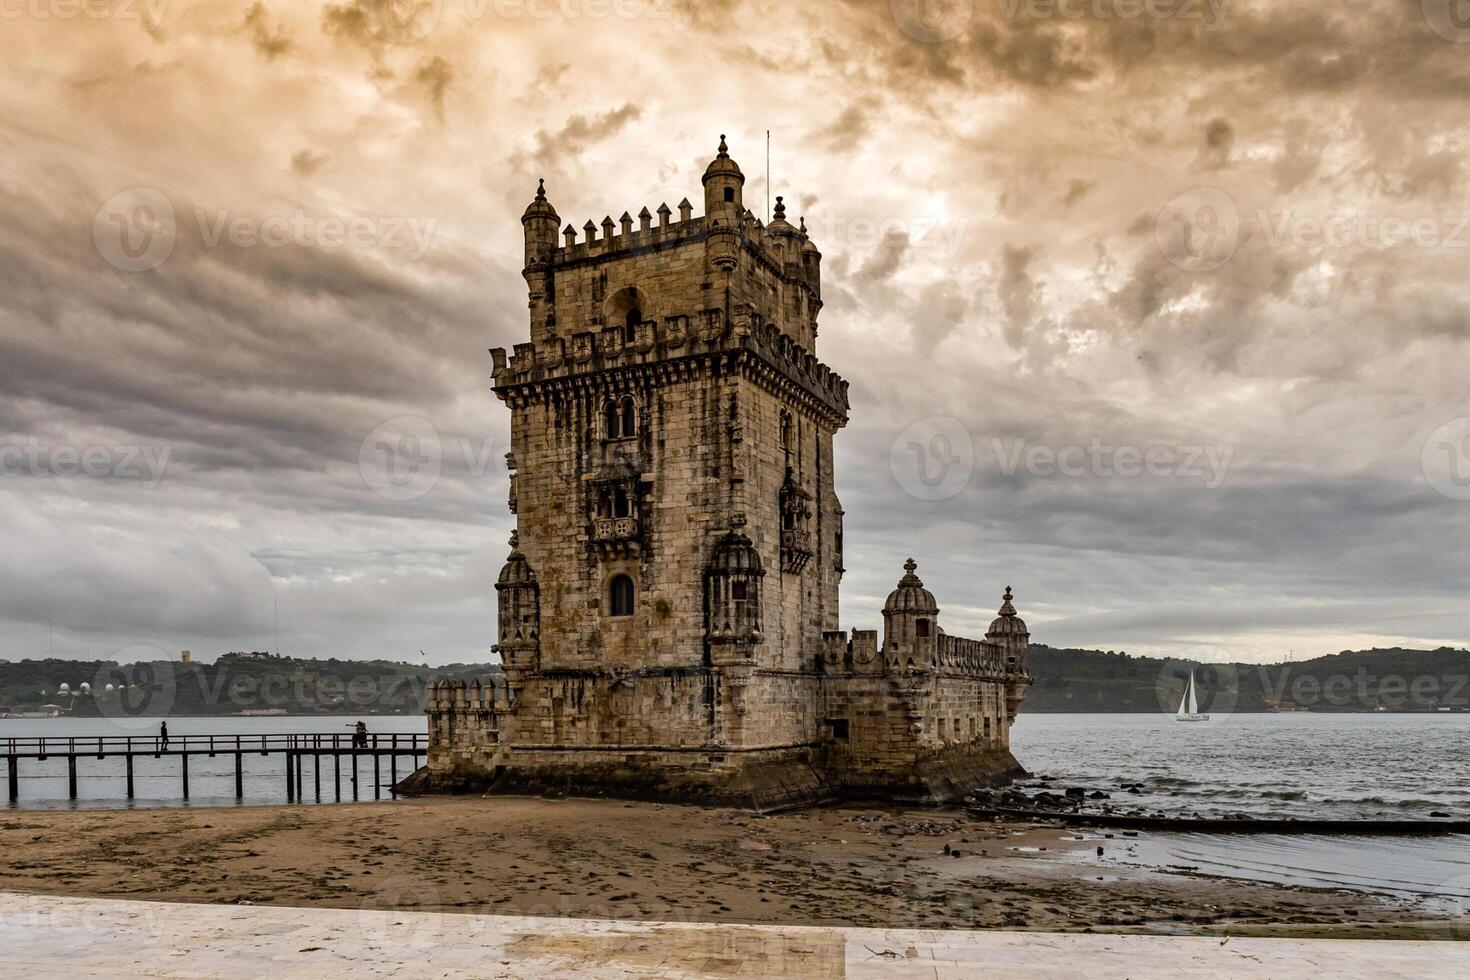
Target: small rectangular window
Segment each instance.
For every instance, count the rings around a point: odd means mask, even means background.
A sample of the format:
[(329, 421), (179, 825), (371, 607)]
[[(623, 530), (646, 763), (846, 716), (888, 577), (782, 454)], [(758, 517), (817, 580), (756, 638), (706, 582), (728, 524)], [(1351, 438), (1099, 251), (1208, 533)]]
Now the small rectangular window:
[(930, 620), (921, 618), (916, 621), (916, 633), (919, 638), (926, 638), (930, 636)]

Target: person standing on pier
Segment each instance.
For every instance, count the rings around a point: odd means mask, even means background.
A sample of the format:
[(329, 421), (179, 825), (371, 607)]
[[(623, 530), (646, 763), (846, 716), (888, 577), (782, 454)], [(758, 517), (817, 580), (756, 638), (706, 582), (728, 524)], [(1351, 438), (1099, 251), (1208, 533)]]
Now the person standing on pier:
[(167, 749), (169, 742), (169, 735), (166, 721), (162, 721), (160, 724), (159, 737), (161, 749)]

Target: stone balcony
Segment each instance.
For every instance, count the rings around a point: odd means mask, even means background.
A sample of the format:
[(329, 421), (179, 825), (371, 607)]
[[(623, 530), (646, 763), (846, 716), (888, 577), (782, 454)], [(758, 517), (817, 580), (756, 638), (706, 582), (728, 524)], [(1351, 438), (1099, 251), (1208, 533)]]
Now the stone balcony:
[(601, 552), (607, 555), (633, 555), (639, 553), (640, 523), (637, 517), (598, 517), (593, 519), (591, 536), (594, 546)]
[(812, 536), (808, 530), (798, 528), (782, 530), (781, 541), (782, 559), (785, 570), (791, 573), (798, 573), (804, 568), (813, 553)]

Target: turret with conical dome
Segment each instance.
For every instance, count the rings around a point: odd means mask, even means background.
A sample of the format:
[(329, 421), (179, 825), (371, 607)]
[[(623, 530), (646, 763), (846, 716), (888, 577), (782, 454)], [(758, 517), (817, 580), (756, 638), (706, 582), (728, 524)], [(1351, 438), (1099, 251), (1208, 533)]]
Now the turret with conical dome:
[(743, 186), (745, 179), (740, 167), (729, 155), (725, 135), (721, 134), (717, 155), (708, 165), (702, 177), (705, 196), (705, 212), (707, 216), (719, 216), (730, 219), (727, 223), (731, 223), (743, 213)]
[(884, 628), (884, 662), (893, 666), (923, 668), (933, 662), (933, 657), (939, 609), (933, 596), (916, 574), (917, 563), (910, 557), (904, 564), (905, 573), (887, 599), (883, 608)]
[(539, 587), (530, 564), (519, 548), (519, 534), (513, 530), (509, 542), (511, 551), (497, 579), (499, 641), (492, 649), (500, 655), (509, 693), (513, 695), (520, 688), (525, 675), (535, 669), (539, 642)]

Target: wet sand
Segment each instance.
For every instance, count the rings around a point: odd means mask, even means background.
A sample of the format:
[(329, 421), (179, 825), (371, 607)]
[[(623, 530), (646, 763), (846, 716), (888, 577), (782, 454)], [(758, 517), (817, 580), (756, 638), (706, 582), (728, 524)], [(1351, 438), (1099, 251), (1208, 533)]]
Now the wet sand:
[(973, 820), (959, 812), (838, 807), (767, 816), (715, 809), (598, 800), (460, 797), (357, 804), (117, 811), (11, 811), (0, 816), (0, 889), (47, 894), (221, 903), (796, 925), (1358, 937), (1449, 938), (1470, 936), (1464, 920), (1434, 919), (1402, 900), (1359, 892), (1299, 888), (1127, 865), (1107, 857), (1110, 840), (1076, 839), (1070, 831)]

